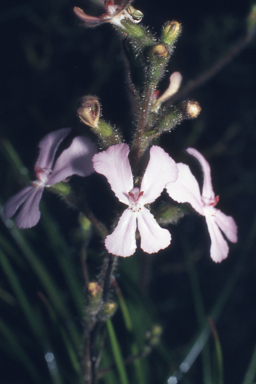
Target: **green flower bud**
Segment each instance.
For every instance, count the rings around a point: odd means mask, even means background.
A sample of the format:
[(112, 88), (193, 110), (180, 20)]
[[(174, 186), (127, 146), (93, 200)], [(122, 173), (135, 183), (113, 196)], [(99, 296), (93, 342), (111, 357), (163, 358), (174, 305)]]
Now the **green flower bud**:
[(96, 282), (90, 282), (88, 285), (87, 289), (88, 295), (88, 306), (86, 307), (87, 315), (89, 314), (93, 316), (97, 314), (100, 310), (102, 305), (102, 287)]
[(163, 44), (158, 44), (154, 46), (152, 50), (153, 54), (157, 56), (159, 58), (167, 58), (169, 53), (167, 47)]
[(96, 282), (90, 282), (88, 286), (88, 293), (90, 297), (91, 301), (99, 301), (97, 300), (101, 299), (102, 291), (102, 287)]
[(113, 316), (117, 308), (117, 304), (115, 302), (111, 301), (104, 303), (103, 308), (103, 315), (105, 319), (107, 319)]
[(181, 33), (181, 24), (176, 21), (171, 21), (173, 22), (167, 22), (164, 27), (163, 29), (162, 36), (162, 43), (168, 46), (169, 47), (171, 47)]

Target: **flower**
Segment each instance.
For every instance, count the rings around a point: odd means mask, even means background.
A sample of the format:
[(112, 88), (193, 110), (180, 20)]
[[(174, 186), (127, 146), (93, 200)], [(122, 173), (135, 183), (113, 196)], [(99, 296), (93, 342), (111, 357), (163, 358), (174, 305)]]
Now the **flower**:
[(39, 208), (39, 204), (45, 187), (48, 187), (60, 182), (75, 174), (81, 176), (88, 176), (93, 172), (92, 157), (96, 151), (96, 146), (88, 138), (82, 137), (76, 137), (68, 148), (62, 152), (53, 166), (54, 157), (59, 146), (62, 141), (70, 132), (71, 128), (64, 128), (52, 132), (45, 136), (39, 143), (39, 156), (35, 165), (35, 172), (37, 180), (32, 182), (32, 185), (26, 187), (8, 200), (5, 205), (3, 212), (6, 219), (11, 217), (15, 214), (19, 207), (21, 207), (16, 217), (15, 222), (18, 227), (23, 228), (30, 228), (34, 226), (38, 223), (41, 214)]
[(200, 162), (203, 172), (204, 179), (203, 182), (202, 195), (200, 192), (199, 186), (197, 181), (191, 172), (189, 167), (182, 163), (178, 163), (177, 165), (179, 172), (177, 180), (173, 183), (167, 185), (166, 189), (171, 198), (180, 203), (190, 203), (193, 208), (201, 215), (205, 216), (206, 221), (211, 240), (210, 254), (213, 261), (220, 262), (227, 257), (229, 250), (228, 245), (221, 232), (222, 231), (230, 242), (235, 243), (237, 242), (237, 226), (234, 220), (231, 216), (227, 216), (215, 207), (219, 200), (219, 196), (215, 196), (212, 186), (210, 166), (203, 156), (194, 148), (188, 148), (187, 152), (194, 157)]
[(84, 25), (87, 27), (94, 27), (100, 24), (108, 22), (122, 29), (124, 29), (123, 25), (121, 24), (121, 20), (128, 19), (135, 23), (139, 23), (144, 15), (139, 11), (134, 9), (133, 7), (129, 6), (130, 0), (100, 0), (101, 4), (105, 6), (106, 12), (98, 17), (86, 15), (83, 10), (78, 7), (74, 7), (74, 12), (80, 19), (84, 21)]
[(136, 232), (137, 224), (140, 235), (142, 250), (147, 253), (154, 253), (165, 248), (170, 244), (171, 236), (168, 230), (161, 228), (151, 213), (144, 205), (149, 204), (156, 200), (160, 195), (166, 184), (176, 180), (178, 173), (176, 164), (172, 158), (161, 148), (157, 146), (153, 146), (150, 150), (150, 158), (142, 180), (140, 188), (134, 187), (132, 173), (128, 158), (129, 148), (128, 144), (118, 144), (108, 148), (107, 150), (93, 156), (93, 165), (95, 170), (106, 177), (113, 191), (118, 199), (129, 207), (122, 214), (116, 227), (112, 233), (105, 238), (105, 245), (108, 251), (114, 255), (126, 257), (132, 255), (136, 249)]

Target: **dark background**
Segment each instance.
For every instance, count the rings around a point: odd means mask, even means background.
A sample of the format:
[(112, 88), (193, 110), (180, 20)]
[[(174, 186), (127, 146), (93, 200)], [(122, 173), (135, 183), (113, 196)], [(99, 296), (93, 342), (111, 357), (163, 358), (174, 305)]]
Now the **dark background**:
[[(196, 121), (186, 121), (173, 132), (162, 137), (162, 145), (176, 161), (191, 161), (182, 153), (186, 147), (193, 146), (203, 153), (211, 164), (214, 189), (220, 197), (219, 209), (234, 217), (238, 225), (239, 241), (237, 245), (231, 245), (228, 259), (220, 265), (215, 265), (209, 258), (209, 239), (204, 223), (195, 215), (187, 217), (171, 230), (173, 238), (172, 246), (152, 259), (154, 274), (151, 274), (148, 292), (153, 303), (155, 320), (163, 325), (165, 346), (173, 351), (175, 363), (170, 364), (175, 368), (185, 355), (186, 348), (194, 337), (198, 328), (189, 277), (185, 254), (192, 253), (206, 315), (210, 312), (227, 283), (237, 274), (236, 281), (226, 302), (217, 326), (223, 351), (224, 377), (226, 383), (241, 383), (250, 361), (256, 341), (256, 265), (254, 231), (255, 221), (256, 171), (255, 131), (256, 123), (256, 60), (254, 40), (242, 53), (205, 84), (191, 93), (188, 98), (198, 100), (203, 110)], [(32, 177), (33, 165), (37, 155), (37, 144), (44, 135), (59, 128), (71, 126), (76, 134), (87, 128), (80, 123), (76, 115), (79, 99), (86, 94), (97, 95), (100, 99), (104, 118), (122, 129), (127, 140), (131, 139), (133, 126), (130, 120), (130, 106), (126, 91), (124, 67), (119, 39), (113, 28), (106, 24), (96, 29), (84, 29), (71, 10), (76, 4), (91, 12), (96, 12), (95, 7), (87, 1), (74, 2), (70, 0), (18, 1), (1, 1), (0, 16), (0, 138), (10, 140)], [(152, 27), (157, 35), (166, 20), (177, 20), (182, 23), (183, 29), (169, 66), (170, 73), (178, 70), (183, 74), (183, 86), (209, 68), (246, 34), (246, 19), (253, 3), (248, 0), (239, 1), (159, 0), (136, 0), (133, 5), (144, 13), (143, 24)], [(1, 198), (2, 203), (21, 188), (23, 182), (15, 177), (2, 152), (0, 156)], [(61, 226), (64, 234), (70, 234), (72, 226), (76, 221), (76, 214), (72, 211), (67, 222), (64, 205), (54, 197), (46, 195), (45, 199), (55, 218), (61, 217)], [(98, 216), (110, 224), (108, 206), (104, 215), (104, 201), (95, 201), (96, 197), (101, 200), (102, 196), (88, 181), (89, 198)], [(3, 383), (26, 383), (26, 375), (17, 363), (19, 379), (4, 370)], [(189, 382), (203, 383), (200, 362), (192, 369)], [(133, 261), (123, 260), (121, 267), (129, 286), (128, 271), (138, 267)], [(3, 343), (3, 366), (10, 363), (15, 367), (16, 361), (4, 353)], [(159, 383), (166, 377), (166, 371), (158, 377), (153, 375), (152, 382)], [(42, 237), (29, 235), (32, 240), (39, 241), (38, 246), (44, 246)], [(0, 285), (5, 288), (5, 277), (1, 275)], [(162, 90), (167, 86), (168, 80), (164, 79), (161, 84)], [(192, 169), (200, 175), (196, 163)], [(0, 315), (5, 318), (4, 305)], [(4, 224), (0, 225), (5, 236)], [(13, 333), (17, 324), (14, 320)]]

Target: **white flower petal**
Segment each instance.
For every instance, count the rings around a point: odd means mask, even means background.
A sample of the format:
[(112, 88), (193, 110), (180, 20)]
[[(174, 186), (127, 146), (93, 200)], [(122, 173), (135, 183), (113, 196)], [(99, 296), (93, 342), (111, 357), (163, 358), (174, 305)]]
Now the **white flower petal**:
[(7, 201), (4, 206), (3, 212), (5, 219), (8, 219), (12, 217), (20, 206), (28, 199), (30, 195), (34, 193), (34, 191), (35, 187), (33, 185), (29, 185), (7, 200)]
[(202, 168), (204, 178), (203, 183), (202, 193), (202, 197), (210, 200), (214, 199), (215, 195), (213, 190), (211, 178), (211, 170), (209, 164), (203, 156), (196, 149), (192, 148), (187, 148), (187, 152), (191, 155), (197, 158), (198, 162), (199, 161)]
[(94, 171), (92, 161), (93, 156), (97, 150), (96, 145), (88, 138), (79, 136), (74, 139), (69, 147), (61, 153), (57, 160), (55, 164), (52, 172), (48, 179), (47, 184), (52, 185), (62, 181), (69, 177), (73, 175), (77, 175), (82, 177), (89, 176)]
[(107, 179), (113, 191), (118, 199), (125, 204), (129, 205), (128, 193), (133, 187), (133, 178), (129, 161), (128, 157), (129, 151), (129, 146), (126, 144), (116, 144), (118, 145), (111, 146), (105, 151), (99, 153), (93, 156), (93, 164), (95, 171), (99, 173), (104, 175)]
[(215, 220), (220, 229), (221, 229), (227, 238), (230, 242), (235, 243), (237, 242), (237, 226), (233, 218), (230, 216), (225, 215), (224, 213), (219, 210), (216, 209), (215, 218)]
[(52, 132), (46, 135), (39, 143), (40, 153), (39, 151), (39, 156), (36, 163), (36, 167), (40, 169), (51, 169), (55, 154), (60, 144), (69, 133), (70, 133), (71, 129), (69, 128), (64, 128)]
[(176, 181), (172, 183), (167, 184), (166, 187), (167, 192), (172, 199), (180, 203), (189, 203), (199, 214), (204, 215), (199, 186), (197, 181), (193, 174), (191, 173), (190, 169), (187, 165), (182, 163), (178, 163), (177, 165), (179, 173)]
[(169, 79), (170, 83), (169, 87), (166, 90), (157, 100), (158, 102), (162, 103), (168, 99), (179, 90), (182, 80), (182, 76), (180, 72), (173, 72)]
[(36, 225), (38, 222), (40, 218), (41, 214), (39, 209), (39, 205), (44, 189), (44, 187), (34, 187), (32, 192), (30, 195), (23, 204), (20, 209), (20, 210), (15, 219), (15, 222), (18, 227), (23, 229), (30, 228)]
[(160, 195), (167, 183), (172, 182), (176, 180), (178, 176), (178, 171), (177, 166), (174, 160), (160, 147), (156, 146), (152, 146), (150, 150), (150, 158), (142, 180), (140, 190), (144, 192), (141, 201), (145, 204), (151, 203), (157, 199)]
[(171, 236), (168, 230), (161, 228), (149, 210), (144, 207), (143, 206), (141, 210), (138, 214), (138, 229), (140, 234), (141, 242), (141, 247), (143, 251), (150, 254), (155, 253), (164, 248), (168, 247), (171, 241)]
[(112, 234), (108, 235), (105, 240), (105, 245), (109, 253), (119, 256), (125, 257), (130, 256), (135, 253), (136, 247), (136, 240), (135, 236), (136, 232), (136, 228), (137, 214), (133, 212), (127, 208), (123, 213), (119, 220), (117, 225)]
[(216, 222), (215, 221), (215, 216), (205, 216), (211, 240), (210, 257), (211, 255), (212, 260), (216, 262), (220, 262), (225, 259), (228, 255), (229, 249), (228, 245), (221, 232)]

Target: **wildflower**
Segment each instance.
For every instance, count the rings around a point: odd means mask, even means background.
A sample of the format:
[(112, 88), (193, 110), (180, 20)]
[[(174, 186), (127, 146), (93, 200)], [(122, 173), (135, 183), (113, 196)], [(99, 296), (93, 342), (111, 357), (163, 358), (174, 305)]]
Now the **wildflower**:
[(187, 151), (190, 155), (194, 156), (200, 162), (203, 172), (204, 179), (203, 182), (202, 195), (200, 192), (199, 186), (197, 181), (191, 172), (189, 167), (182, 163), (178, 163), (177, 165), (179, 172), (177, 180), (173, 183), (167, 185), (166, 189), (171, 198), (180, 203), (190, 203), (193, 208), (201, 215), (205, 216), (206, 221), (211, 240), (210, 254), (213, 261), (220, 262), (227, 257), (229, 250), (228, 245), (221, 232), (222, 231), (230, 242), (235, 243), (237, 242), (237, 226), (234, 220), (231, 216), (227, 216), (215, 207), (219, 200), (219, 196), (215, 196), (212, 186), (210, 166), (203, 156), (194, 148), (188, 148)]
[(154, 253), (165, 248), (170, 244), (171, 236), (168, 230), (161, 228), (151, 213), (144, 205), (149, 204), (158, 199), (166, 184), (176, 180), (178, 173), (176, 164), (172, 158), (161, 148), (157, 146), (153, 146), (150, 150), (150, 159), (141, 182), (140, 188), (134, 187), (132, 173), (128, 158), (129, 148), (128, 144), (118, 144), (108, 148), (107, 150), (93, 156), (93, 165), (95, 170), (106, 177), (113, 191), (118, 199), (129, 207), (122, 214), (116, 227), (112, 233), (105, 238), (105, 245), (108, 251), (114, 255), (126, 257), (132, 255), (136, 249), (136, 232), (137, 224), (141, 240), (141, 247), (144, 252), (149, 253)]
[(132, 1), (130, 0), (100, 0), (101, 4), (105, 6), (106, 12), (98, 17), (86, 15), (83, 10), (78, 7), (74, 7), (74, 12), (80, 19), (84, 21), (84, 25), (87, 27), (94, 27), (100, 24), (108, 22), (122, 29), (125, 27), (121, 24), (121, 20), (128, 19), (135, 23), (137, 23), (141, 21), (143, 15), (140, 11), (136, 10), (128, 4)]
[(88, 176), (93, 172), (92, 157), (96, 151), (96, 147), (88, 138), (82, 137), (76, 137), (68, 148), (62, 152), (53, 166), (54, 157), (59, 146), (62, 141), (70, 132), (71, 128), (65, 128), (51, 132), (39, 142), (39, 156), (35, 165), (35, 172), (37, 180), (33, 181), (31, 185), (26, 187), (8, 200), (4, 207), (4, 215), (7, 220), (15, 214), (19, 207), (21, 207), (16, 217), (15, 222), (18, 227), (23, 228), (30, 228), (36, 225), (40, 218), (39, 204), (45, 187), (48, 187), (60, 182), (75, 174), (81, 176)]

